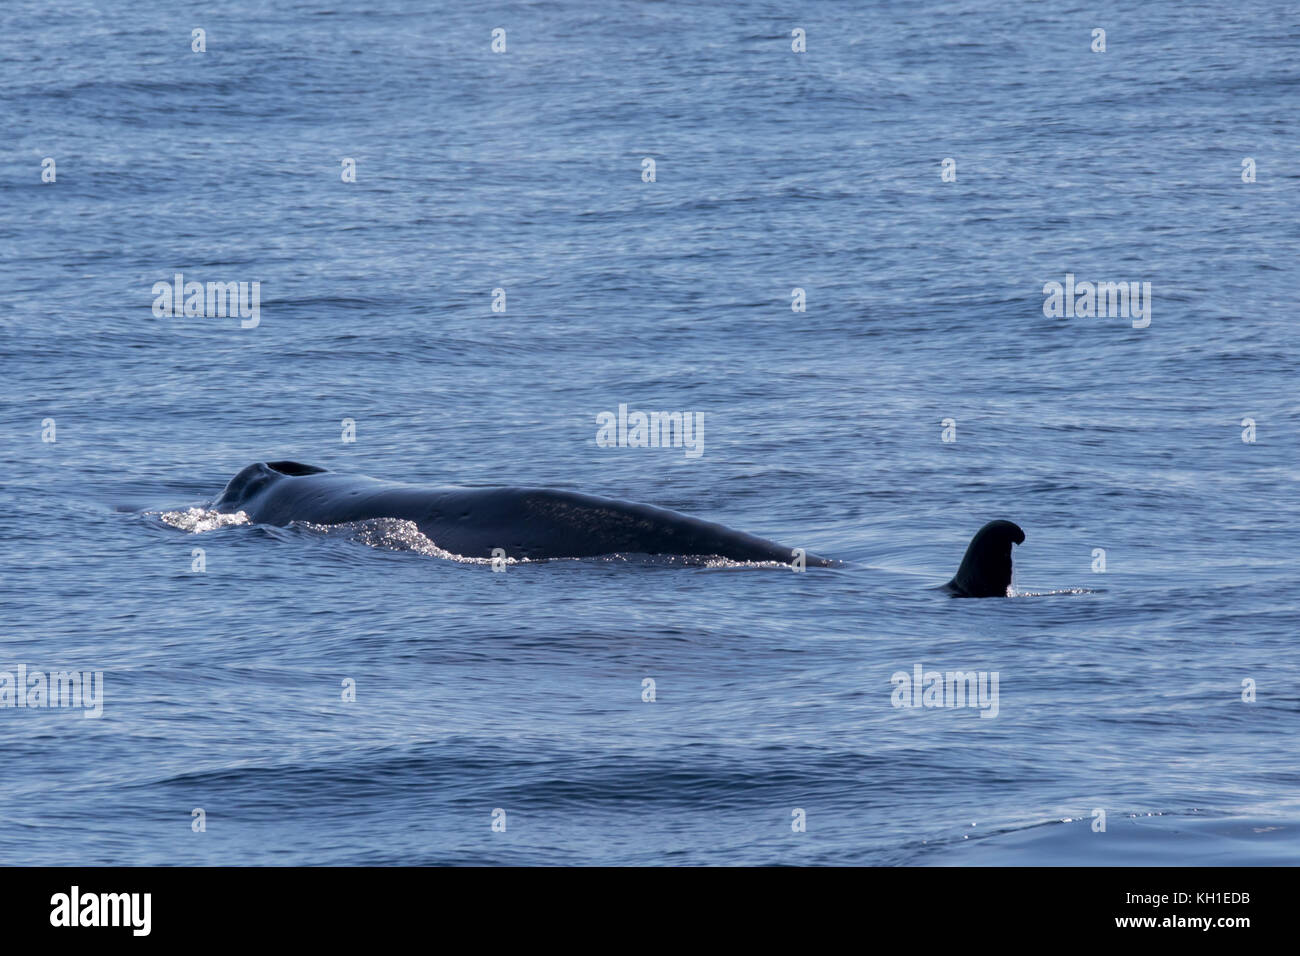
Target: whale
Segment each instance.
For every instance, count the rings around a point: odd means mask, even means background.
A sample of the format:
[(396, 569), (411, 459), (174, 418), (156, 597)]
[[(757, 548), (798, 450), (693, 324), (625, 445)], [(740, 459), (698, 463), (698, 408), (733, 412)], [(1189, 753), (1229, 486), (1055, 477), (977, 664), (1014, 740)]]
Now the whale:
[(830, 567), (834, 561), (710, 522), (663, 508), (564, 490), (523, 487), (463, 488), (429, 488), (334, 472), (294, 461), (268, 461), (251, 464), (234, 476), (211, 506), (220, 513), (244, 512), (252, 522), (283, 526), (293, 522), (333, 525), (382, 518), (409, 520), (440, 549), (461, 557), (522, 559), (537, 560), (635, 554), (722, 558), (740, 562), (803, 562), (805, 566)]
[[(794, 566), (833, 567), (842, 563), (661, 507), (570, 491), (529, 487), (431, 488), (336, 472), (295, 461), (269, 461), (253, 463), (236, 474), (210, 506), (219, 513), (244, 513), (251, 522), (282, 527), (294, 522), (335, 525), (382, 518), (411, 521), (439, 549), (461, 557), (487, 559), (502, 557), (531, 561), (623, 555), (657, 555), (727, 559), (738, 562), (775, 562)], [(1024, 542), (1024, 532), (1010, 521), (992, 521), (981, 528), (971, 541), (955, 577), (941, 588), (958, 597), (1006, 596), (1011, 582), (1011, 544)]]

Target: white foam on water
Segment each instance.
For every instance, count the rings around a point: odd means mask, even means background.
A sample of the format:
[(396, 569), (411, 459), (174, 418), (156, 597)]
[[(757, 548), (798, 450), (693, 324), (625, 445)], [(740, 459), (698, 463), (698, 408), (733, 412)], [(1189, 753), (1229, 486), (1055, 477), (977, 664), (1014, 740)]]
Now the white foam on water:
[[(493, 559), (462, 556), (443, 549), (421, 532), (414, 521), (386, 517), (337, 524), (317, 524), (309, 522), (294, 522), (297, 526), (328, 535), (340, 535), (371, 547), (397, 551), (410, 551), (462, 563), (490, 565)], [(527, 559), (505, 557), (504, 562), (508, 564), (526, 563)]]
[(1085, 588), (1072, 588), (1042, 591), (1021, 591), (1009, 587), (1007, 596), (1012, 598), (1031, 597), (1038, 597), (1081, 594), (1095, 594), (1101, 592), (1095, 589)]
[(156, 513), (168, 525), (190, 533), (200, 533), (224, 527), (249, 524), (252, 522), (245, 512), (223, 513), (204, 508), (193, 507), (183, 510), (168, 511)]

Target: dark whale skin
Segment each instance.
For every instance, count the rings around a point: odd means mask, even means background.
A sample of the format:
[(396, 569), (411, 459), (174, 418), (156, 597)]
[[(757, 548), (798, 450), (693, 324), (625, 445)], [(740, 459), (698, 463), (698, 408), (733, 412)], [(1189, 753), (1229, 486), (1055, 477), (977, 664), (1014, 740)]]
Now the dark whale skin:
[(942, 588), (957, 597), (1007, 597), (1012, 578), (1011, 545), (1024, 543), (1025, 534), (1019, 526), (1007, 520), (994, 520), (979, 529), (971, 540), (956, 575)]
[[(473, 489), (420, 487), (337, 473), (294, 462), (258, 462), (240, 471), (212, 505), (221, 512), (244, 511), (253, 522), (283, 526), (295, 521), (334, 525), (377, 518), (409, 519), (439, 548), (463, 557), (492, 558), (493, 549), (502, 548), (509, 559), (581, 558), (617, 554), (716, 556), (737, 561), (792, 563), (792, 548), (663, 508), (568, 491), (515, 487)], [(832, 561), (807, 553), (807, 566), (830, 566)]]

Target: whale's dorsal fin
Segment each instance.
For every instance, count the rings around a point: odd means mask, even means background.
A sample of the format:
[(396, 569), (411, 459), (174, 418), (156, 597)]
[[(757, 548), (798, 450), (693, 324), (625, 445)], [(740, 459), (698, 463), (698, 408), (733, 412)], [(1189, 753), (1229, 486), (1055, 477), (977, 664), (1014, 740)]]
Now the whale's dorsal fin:
[(1025, 541), (1024, 531), (1013, 523), (1005, 520), (995, 520), (984, 525), (971, 540), (956, 574), (944, 588), (955, 595), (965, 597), (1006, 597), (1011, 584), (1012, 576), (1011, 546)]

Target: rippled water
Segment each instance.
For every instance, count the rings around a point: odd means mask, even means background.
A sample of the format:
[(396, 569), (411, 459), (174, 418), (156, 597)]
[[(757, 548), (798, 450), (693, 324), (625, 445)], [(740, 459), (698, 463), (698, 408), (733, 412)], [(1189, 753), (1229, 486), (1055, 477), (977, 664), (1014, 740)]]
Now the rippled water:
[[(0, 487), (0, 669), (104, 671), (102, 718), (67, 709), (0, 708), (0, 858), (12, 863), (1294, 863), (1300, 846), (1297, 378), (1297, 21), (1284, 4), (808, 4), (279, 5), (67, 4), (61, 11), (19, 0), (0, 11), (0, 336), (4, 479)], [(447, 558), (399, 524), (273, 528), (215, 518), (203, 508), (242, 466), (277, 458), (420, 484), (559, 486), (674, 508), (847, 562), (806, 572), (613, 559), (512, 564), (504, 573)], [(973, 531), (999, 516), (1023, 526), (1013, 600), (957, 601), (929, 588), (950, 578)], [(704, 451), (596, 447), (596, 416), (619, 407), (703, 413)], [(152, 287), (180, 272), (197, 281), (260, 281), (260, 322), (154, 315)], [(1045, 317), (1043, 285), (1069, 274), (1091, 281), (1151, 282), (1151, 320)], [(914, 669), (998, 672), (998, 708), (894, 708), (892, 675)]]

